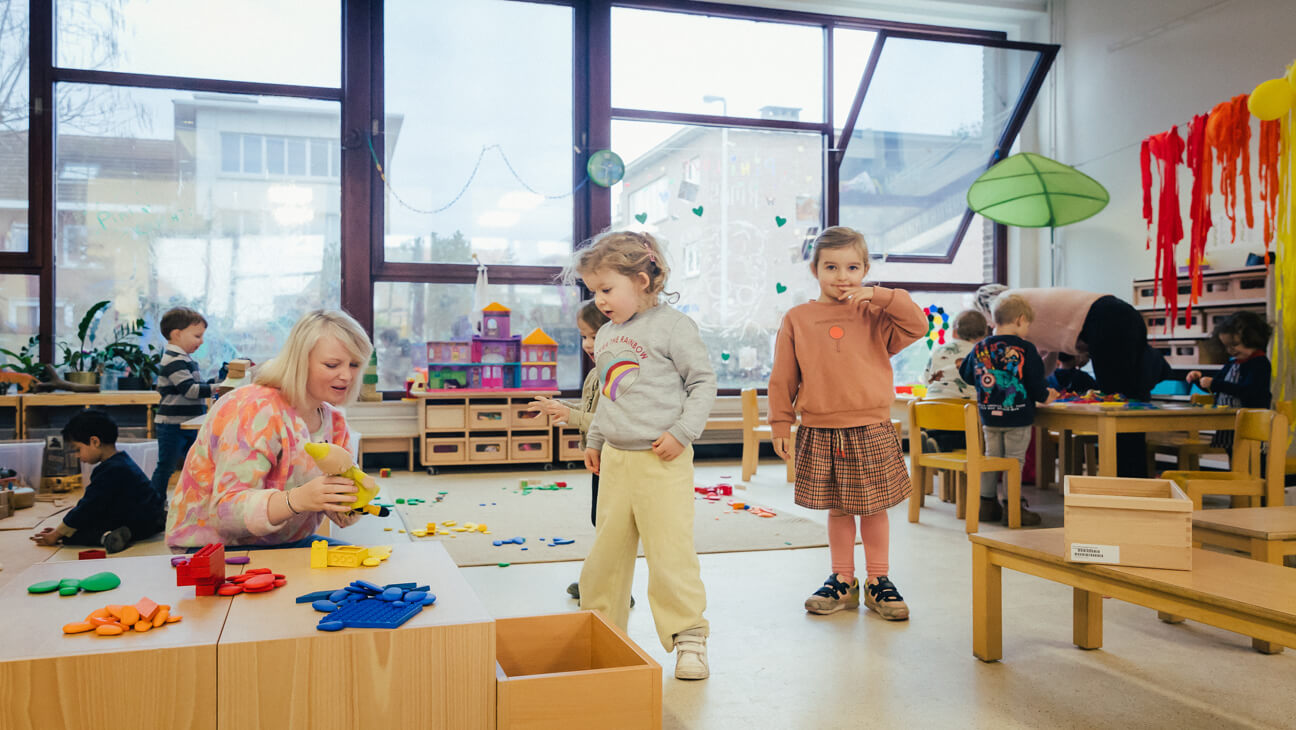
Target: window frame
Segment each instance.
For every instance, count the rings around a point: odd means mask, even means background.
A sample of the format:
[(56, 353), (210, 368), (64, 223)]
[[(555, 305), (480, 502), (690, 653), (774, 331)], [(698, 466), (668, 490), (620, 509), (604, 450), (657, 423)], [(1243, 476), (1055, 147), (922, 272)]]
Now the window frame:
[[(836, 150), (833, 107), (833, 42), (835, 29), (865, 30), (878, 34), (842, 137), (849, 140), (886, 38), (936, 40), (1035, 51), (1039, 54), (988, 165), (1007, 155), (1054, 62), (1060, 46), (1009, 41), (1003, 32), (877, 20), (788, 10), (679, 0), (508, 0), (572, 8), (572, 82), (573, 179), (581, 179), (589, 152), (610, 147), (612, 119), (816, 132), (824, 135), (829, 153), (823, 173), (823, 226), (837, 223), (840, 199), (839, 167), (845, 150)], [(341, 110), (337, 139), (328, 141), (327, 180), (340, 173), (341, 219), (341, 305), (367, 329), (373, 330), (374, 285), (378, 282), (470, 284), (476, 279), (476, 264), (385, 261), (383, 182), (369, 155), (367, 137), (382, 145), (384, 111), (383, 2), (340, 0), (341, 86), (327, 87), (66, 68), (54, 64), (55, 0), (29, 0), (29, 96), (33, 111), (28, 134), (28, 247), (26, 252), (0, 252), (0, 273), (40, 276), (40, 358), (53, 361), (56, 317), (54, 289), (55, 133), (51, 102), (56, 84), (67, 83), (287, 97), (337, 102)], [(824, 110), (819, 123), (613, 108), (611, 104), (611, 14), (616, 7), (820, 27), (824, 33)], [(611, 189), (586, 184), (572, 197), (572, 239), (576, 246), (611, 223)], [(552, 285), (563, 269), (557, 266), (497, 265), (490, 268), (492, 283)], [(993, 270), (995, 281), (1006, 281), (1006, 226), (993, 226)], [(892, 261), (950, 263), (973, 217), (967, 210), (947, 257), (891, 256)], [(878, 283), (927, 291), (973, 291), (980, 285), (893, 281)], [(304, 176), (310, 177), (310, 145), (314, 138), (301, 138), (306, 148)], [(284, 137), (284, 176), (288, 173), (291, 137)], [(267, 176), (267, 146), (262, 135), (262, 177)], [(224, 175), (259, 176), (242, 172), (243, 154), (239, 143), (240, 172)]]

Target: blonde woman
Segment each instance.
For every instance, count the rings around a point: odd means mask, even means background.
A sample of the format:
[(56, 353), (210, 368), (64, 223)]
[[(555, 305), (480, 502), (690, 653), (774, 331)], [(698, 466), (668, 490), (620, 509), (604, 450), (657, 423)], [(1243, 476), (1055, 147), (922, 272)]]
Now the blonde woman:
[(359, 518), (348, 510), (357, 489), (349, 479), (323, 475), (303, 448), (307, 442), (329, 442), (351, 449), (347, 424), (339, 407), (355, 402), (361, 383), (361, 368), (368, 362), (373, 344), (355, 319), (340, 311), (318, 310), (304, 315), (294, 326), (281, 353), (259, 369), (253, 383), (222, 397), (209, 413), (187, 457), (181, 477), (170, 501), (167, 528), (167, 545), (183, 550), (215, 542), (243, 548), (309, 547), (324, 516), (343, 528)]

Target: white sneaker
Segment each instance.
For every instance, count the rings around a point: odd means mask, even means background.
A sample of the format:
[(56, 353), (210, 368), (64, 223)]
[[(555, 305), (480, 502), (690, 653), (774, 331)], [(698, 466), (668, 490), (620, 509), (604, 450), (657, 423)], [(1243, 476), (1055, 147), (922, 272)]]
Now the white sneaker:
[(709, 670), (707, 658), (706, 639), (703, 635), (684, 632), (674, 636), (674, 648), (677, 658), (675, 673), (676, 679), (693, 680), (705, 679), (709, 677)]

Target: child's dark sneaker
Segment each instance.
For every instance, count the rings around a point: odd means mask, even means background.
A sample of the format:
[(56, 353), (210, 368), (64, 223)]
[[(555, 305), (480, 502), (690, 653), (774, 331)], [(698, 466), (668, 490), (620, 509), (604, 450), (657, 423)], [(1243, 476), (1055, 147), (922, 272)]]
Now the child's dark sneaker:
[(128, 527), (122, 526), (104, 534), (101, 540), (102, 544), (108, 553), (116, 553), (121, 551), (128, 547), (131, 541), (132, 535)]
[(580, 597), (579, 584), (578, 582), (572, 582), (567, 588), (566, 592), (571, 598), (579, 600)]
[[(1026, 527), (1039, 526), (1042, 521), (1041, 517), (1038, 513), (1030, 511), (1026, 508), (1028, 503), (1022, 497), (1021, 504), (1021, 526)], [(1008, 524), (1008, 511), (1005, 502), (1003, 505), (1003, 515), (1001, 520), (1005, 526)]]
[(841, 581), (838, 574), (832, 573), (820, 588), (807, 598), (804, 605), (807, 612), (822, 615), (830, 614), (845, 609), (856, 609), (860, 604), (860, 588), (858, 580), (853, 578), (849, 585)]
[(1004, 517), (1005, 510), (1003, 509), (1003, 505), (997, 498), (981, 497), (978, 515), (978, 522), (1000, 522)]
[(883, 619), (896, 621), (909, 619), (909, 609), (895, 587), (886, 575), (867, 582), (864, 601), (866, 607), (878, 613)]

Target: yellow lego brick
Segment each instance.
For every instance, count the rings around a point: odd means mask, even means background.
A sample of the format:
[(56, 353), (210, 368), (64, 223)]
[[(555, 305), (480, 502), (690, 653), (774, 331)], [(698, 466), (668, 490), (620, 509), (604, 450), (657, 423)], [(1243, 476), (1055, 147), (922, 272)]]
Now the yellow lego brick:
[(324, 540), (317, 540), (312, 542), (310, 553), (310, 564), (311, 568), (324, 568), (328, 567), (328, 559), (327, 555), (328, 543)]
[(456, 521), (451, 520), (449, 521), (443, 521), (441, 524), (445, 526), (454, 526), (456, 523)]

